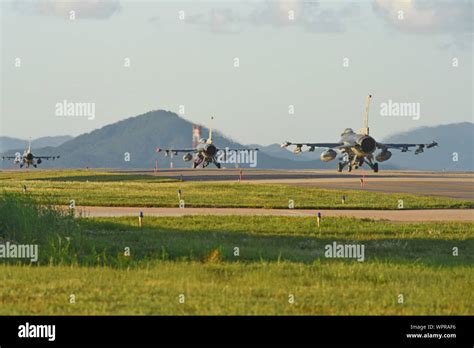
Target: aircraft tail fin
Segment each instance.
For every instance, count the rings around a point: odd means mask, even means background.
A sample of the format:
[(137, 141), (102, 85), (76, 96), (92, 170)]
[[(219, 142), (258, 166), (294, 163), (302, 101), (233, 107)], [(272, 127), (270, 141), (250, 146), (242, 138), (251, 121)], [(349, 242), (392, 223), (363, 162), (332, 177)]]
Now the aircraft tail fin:
[(369, 135), (369, 119), (368, 121), (369, 113), (369, 107), (372, 96), (373, 95), (368, 95), (366, 99), (366, 104), (364, 116), (364, 124), (362, 130), (361, 128), (361, 133), (365, 135)]
[(215, 117), (211, 116), (211, 123), (209, 129), (209, 136), (207, 140), (208, 145), (209, 144), (212, 144), (213, 140), (212, 139), (212, 131), (213, 133), (212, 126), (214, 125), (212, 125), (214, 118)]

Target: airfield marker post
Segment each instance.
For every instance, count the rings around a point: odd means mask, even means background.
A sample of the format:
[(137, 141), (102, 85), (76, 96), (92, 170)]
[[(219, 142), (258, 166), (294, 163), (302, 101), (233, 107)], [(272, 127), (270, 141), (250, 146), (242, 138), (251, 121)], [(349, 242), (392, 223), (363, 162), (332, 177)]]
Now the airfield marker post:
[(240, 183), (243, 179), (243, 170), (241, 169), (239, 173), (239, 181)]
[(342, 204), (345, 204), (346, 200), (346, 196), (344, 194), (342, 197)]
[(362, 176), (360, 179), (360, 185), (362, 189), (364, 186), (364, 177), (366, 176)]
[(321, 218), (321, 214), (319, 211), (317, 214), (317, 225), (320, 230)]
[(139, 225), (140, 229), (142, 227), (143, 217), (144, 216), (143, 211), (140, 211), (139, 216)]

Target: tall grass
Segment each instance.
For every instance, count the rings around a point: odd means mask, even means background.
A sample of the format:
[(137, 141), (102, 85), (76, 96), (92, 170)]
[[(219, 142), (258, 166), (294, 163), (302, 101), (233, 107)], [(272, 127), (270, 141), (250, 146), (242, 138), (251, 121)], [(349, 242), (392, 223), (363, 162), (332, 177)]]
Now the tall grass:
[[(63, 264), (78, 263), (78, 255), (91, 255), (91, 247), (84, 241), (80, 227), (72, 212), (57, 208), (51, 204), (37, 204), (36, 199), (27, 194), (3, 193), (0, 197), (0, 239), (2, 243), (10, 242), (10, 244), (37, 244), (39, 251), (38, 264)], [(30, 259), (4, 259), (10, 263), (19, 263), (30, 262)]]

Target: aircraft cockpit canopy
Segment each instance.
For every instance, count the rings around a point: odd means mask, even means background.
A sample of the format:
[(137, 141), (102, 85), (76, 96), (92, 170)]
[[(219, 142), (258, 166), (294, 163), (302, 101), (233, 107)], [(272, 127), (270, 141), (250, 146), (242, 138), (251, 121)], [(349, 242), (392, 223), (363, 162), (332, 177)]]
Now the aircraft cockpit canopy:
[(349, 134), (355, 133), (354, 132), (352, 128), (346, 128), (341, 135), (342, 136)]

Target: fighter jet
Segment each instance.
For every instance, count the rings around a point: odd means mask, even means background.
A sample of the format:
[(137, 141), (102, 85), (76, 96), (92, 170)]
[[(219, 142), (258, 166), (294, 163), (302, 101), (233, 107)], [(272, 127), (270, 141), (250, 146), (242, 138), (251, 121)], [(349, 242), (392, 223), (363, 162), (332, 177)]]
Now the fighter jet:
[(27, 168), (31, 165), (35, 168), (37, 168), (37, 165), (41, 164), (43, 160), (56, 159), (61, 157), (59, 156), (35, 156), (31, 151), (31, 139), (28, 144), (28, 148), (24, 152), (22, 156), (18, 151), (14, 156), (3, 156), (1, 160), (9, 160), (13, 159), (15, 164), (18, 164), (21, 169), (25, 164)]
[[(217, 168), (221, 168), (221, 164), (218, 160), (218, 155), (221, 150), (213, 143), (212, 136), (212, 126), (209, 129), (209, 135), (208, 139), (201, 139), (195, 148), (187, 149), (167, 149), (163, 150), (159, 148), (155, 151), (159, 152), (164, 151), (166, 156), (171, 156), (178, 155), (179, 152), (184, 153), (183, 158), (184, 161), (193, 161), (193, 168), (196, 168), (202, 164), (202, 168), (206, 168), (209, 164), (213, 163)], [(246, 151), (258, 151), (258, 148), (252, 149), (249, 148), (233, 149), (226, 148), (221, 151), (231, 152)], [(211, 117), (211, 121), (214, 119)]]
[[(393, 154), (388, 149), (395, 149), (404, 152), (410, 151), (409, 148), (416, 147), (414, 153), (417, 155), (423, 152), (425, 148), (431, 148), (439, 145), (434, 141), (428, 144), (417, 144), (405, 143), (407, 144), (383, 143), (377, 142), (374, 138), (369, 135), (368, 116), (369, 106), (372, 96), (368, 95), (366, 102), (366, 106), (364, 118), (364, 126), (359, 133), (355, 133), (352, 128), (346, 128), (341, 135), (340, 141), (336, 143), (300, 143), (286, 142), (281, 145), (284, 149), (295, 144), (294, 154), (301, 154), (303, 146), (309, 147), (309, 152), (315, 151), (315, 148), (328, 148), (320, 155), (320, 159), (325, 162), (333, 160), (339, 155), (338, 172), (341, 172), (347, 166), (349, 172), (360, 167), (365, 163), (375, 172), (378, 172), (379, 167), (377, 162), (383, 162), (389, 160)], [(374, 154), (378, 150), (380, 150), (378, 154)]]

